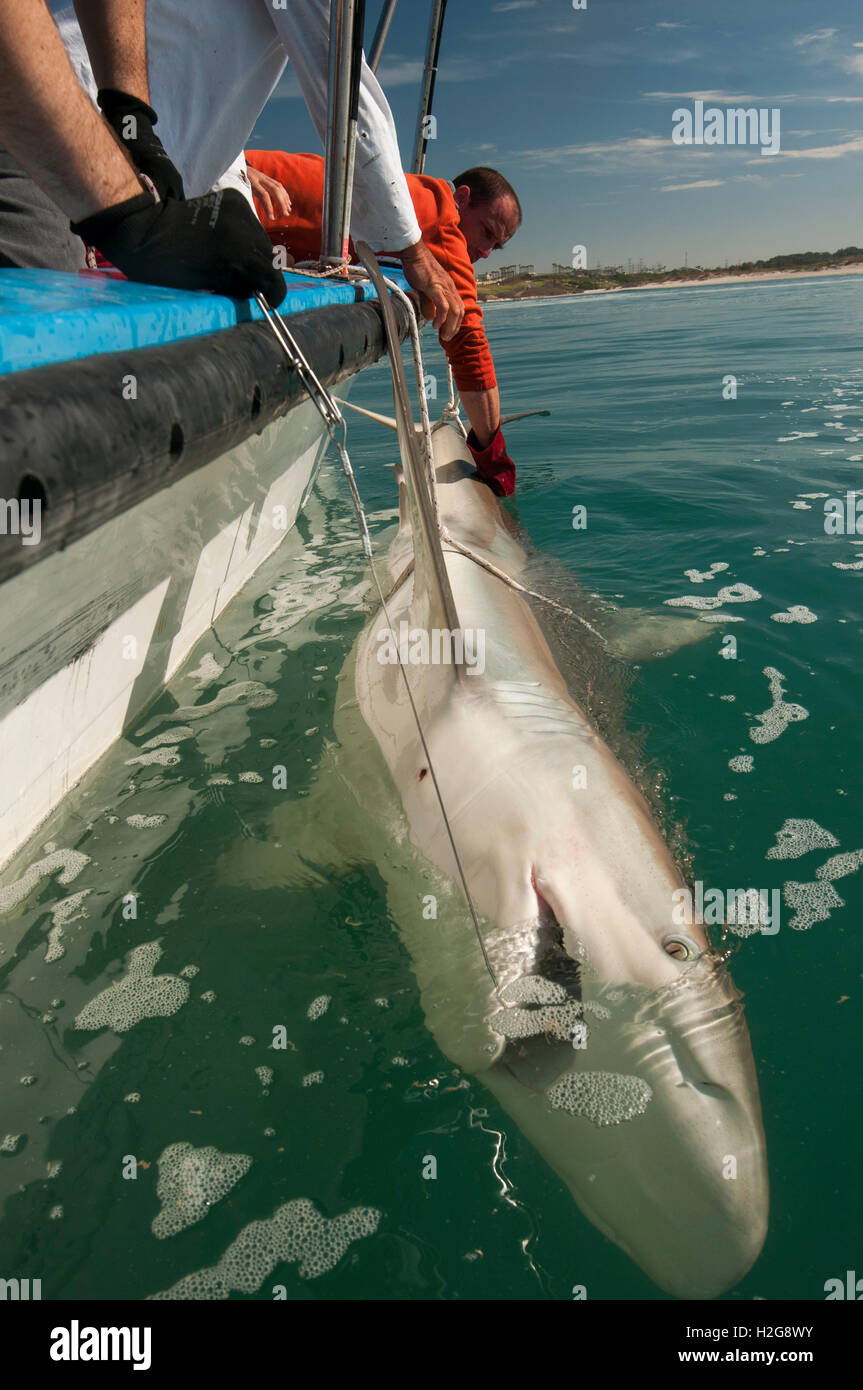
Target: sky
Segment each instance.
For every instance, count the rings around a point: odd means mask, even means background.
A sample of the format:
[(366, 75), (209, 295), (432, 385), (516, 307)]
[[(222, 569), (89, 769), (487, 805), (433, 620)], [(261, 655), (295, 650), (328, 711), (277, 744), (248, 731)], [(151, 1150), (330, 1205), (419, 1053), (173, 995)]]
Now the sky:
[[(524, 210), (523, 226), (505, 250), (490, 257), (484, 269), (520, 261), (547, 270), (553, 261), (570, 264), (574, 245), (585, 245), (589, 265), (634, 263), (711, 266), (802, 250), (830, 250), (863, 243), (863, 9), (858, 0), (587, 0), (585, 10), (573, 10), (572, 0), (449, 0), (435, 103), (438, 139), (430, 142), (425, 173), (450, 179), (472, 163), (491, 164), (514, 183)], [(394, 111), (404, 163), (410, 166), (429, 10), (428, 0), (400, 0), (378, 75)], [(763, 156), (759, 145), (682, 145), (672, 142), (673, 111), (693, 108), (697, 99), (721, 110), (739, 106), (779, 111), (780, 153)], [(289, 69), (258, 121), (253, 142), (264, 148), (321, 149)], [(370, 48), (381, 0), (367, 0), (366, 36)]]

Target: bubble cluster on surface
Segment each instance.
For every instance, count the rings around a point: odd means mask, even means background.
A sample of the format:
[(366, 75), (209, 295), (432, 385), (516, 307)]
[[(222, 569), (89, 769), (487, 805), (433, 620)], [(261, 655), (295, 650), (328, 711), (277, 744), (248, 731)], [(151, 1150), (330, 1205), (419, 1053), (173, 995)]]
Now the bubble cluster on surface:
[(839, 842), (832, 833), (820, 826), (812, 819), (787, 818), (776, 834), (776, 844), (768, 848), (765, 858), (777, 860), (797, 859), (815, 849), (838, 847)]
[(398, 1055), (391, 1058), (391, 1065), (402, 1067), (410, 1065), (408, 1059), (400, 1055)]
[(157, 942), (143, 943), (132, 951), (125, 976), (102, 991), (82, 1009), (75, 1020), (75, 1027), (84, 1030), (94, 1030), (107, 1027), (118, 1033), (126, 1032), (146, 1017), (169, 1017), (178, 1011), (189, 997), (189, 985), (178, 976), (169, 974), (154, 976), (152, 972), (163, 952)]
[(16, 1152), (23, 1136), (19, 1134), (6, 1134), (0, 1141), (0, 1153), (4, 1153), (14, 1155)]
[(45, 963), (52, 963), (65, 955), (65, 948), (62, 944), (63, 930), (62, 925), (57, 924), (50, 929), (48, 934), (44, 959)]
[(46, 1175), (48, 1179), (53, 1179), (57, 1177), (62, 1170), (63, 1166), (63, 1160), (53, 1160), (48, 1163), (46, 1169)]
[(126, 765), (136, 765), (147, 766), (152, 765), (173, 766), (180, 763), (181, 759), (175, 747), (171, 745), (166, 745), (140, 754), (134, 757), (125, 760)]
[(728, 765), (729, 769), (737, 773), (748, 773), (752, 771), (754, 764), (754, 757), (751, 755), (738, 755), (729, 760)]
[(152, 1233), (159, 1239), (167, 1238), (200, 1221), (206, 1216), (210, 1208), (223, 1198), (247, 1172), (252, 1163), (252, 1157), (242, 1154), (223, 1154), (213, 1146), (196, 1149), (188, 1141), (169, 1145), (157, 1160), (159, 1172), (157, 1195), (163, 1206), (151, 1224)]
[(199, 972), (200, 968), (193, 964), (189, 964), (181, 969), (179, 973), (183, 978), (190, 979), (194, 978)]
[(57, 849), (52, 845), (46, 845), (44, 857), (30, 866), (21, 877), (5, 887), (0, 888), (0, 913), (5, 913), (18, 907), (29, 895), (44, 877), (52, 876), (60, 869), (56, 882), (64, 886), (72, 882), (90, 861), (90, 857), (74, 850)]
[(834, 568), (844, 571), (858, 571), (863, 569), (863, 559), (857, 561), (845, 562), (836, 561), (832, 562)]
[(816, 869), (816, 877), (821, 880), (834, 881), (856, 871), (863, 863), (863, 849), (834, 856)]
[(716, 609), (727, 603), (740, 603), (758, 601), (761, 597), (760, 592), (750, 586), (743, 583), (739, 583), (721, 588), (715, 596), (696, 596), (690, 595), (664, 600), (666, 606), (681, 607), (696, 609), (711, 610)]
[(493, 1030), (508, 1038), (522, 1038), (545, 1033), (556, 1040), (565, 1040), (572, 1036), (573, 1030), (582, 1023), (581, 1004), (577, 1001), (570, 1001), (566, 1004), (527, 1009), (516, 1007), (500, 1010), (490, 1016), (489, 1023)]
[(809, 624), (817, 621), (817, 617), (806, 605), (791, 605), (786, 610), (771, 614), (771, 621), (783, 624)]
[(32, 1074), (25, 1074), (19, 1078), (19, 1084), (26, 1087), (29, 1087), (35, 1084), (38, 1078)]
[(584, 1118), (599, 1127), (621, 1124), (645, 1112), (653, 1094), (651, 1087), (640, 1077), (607, 1072), (567, 1072), (550, 1087), (546, 1094), (553, 1107)]
[(202, 993), (200, 997), (205, 1002), (210, 1003), (214, 1002), (217, 996), (213, 990), (207, 990)]
[(64, 1210), (63, 1206), (58, 1204), (51, 1208), (49, 1215), (49, 1220), (59, 1220), (64, 1218)]
[(309, 1005), (307, 1011), (307, 1018), (314, 1021), (323, 1016), (327, 1011), (332, 1000), (332, 996), (324, 994), (315, 998)]
[(138, 1103), (141, 1099), (141, 1094), (137, 1092), (131, 1092), (123, 1098), (125, 1103)]
[(302, 1087), (308, 1087), (317, 1084), (323, 1083), (325, 1075), (324, 1070), (316, 1070), (305, 1075), (302, 1079)]
[(155, 1300), (226, 1300), (230, 1293), (254, 1294), (278, 1265), (298, 1263), (300, 1277), (308, 1279), (319, 1277), (337, 1265), (351, 1244), (376, 1232), (381, 1218), (381, 1212), (371, 1207), (356, 1207), (337, 1217), (329, 1219), (319, 1214), (309, 1199), (301, 1198), (282, 1205), (269, 1220), (252, 1221), (230, 1245), (216, 1265), (188, 1275), (169, 1289), (151, 1296)]
[(255, 771), (246, 771), (238, 773), (238, 781), (245, 783), (262, 783), (264, 779), (262, 775)]
[(244, 1035), (239, 1040), (239, 1044), (247, 1047), (255, 1044), (255, 1038), (251, 1035)]
[(726, 571), (729, 567), (728, 563), (724, 562), (712, 562), (708, 570), (703, 572), (694, 568), (684, 571), (685, 577), (693, 583), (700, 583), (712, 580), (716, 574)]
[(565, 1003), (568, 997), (566, 990), (560, 985), (540, 975), (523, 975), (502, 990), (501, 997), (507, 1004), (546, 1004)]
[(156, 749), (168, 745), (174, 745), (186, 739), (195, 737), (195, 731), (189, 727), (175, 725), (170, 729), (155, 735), (149, 739), (141, 746), (145, 749)]
[(144, 814), (133, 814), (125, 818), (126, 824), (135, 829), (141, 829), (154, 828), (163, 824), (167, 820), (167, 816), (162, 814), (142, 815)]
[(55, 927), (64, 927), (79, 919), (88, 916), (83, 907), (84, 899), (94, 890), (86, 888), (63, 899), (51, 906), (52, 919)]
[(844, 906), (845, 902), (828, 881), (820, 881), (805, 883), (790, 881), (783, 885), (783, 899), (787, 905), (795, 910), (795, 914), (788, 923), (789, 928), (800, 931), (808, 930), (813, 924), (830, 919), (832, 909)]
[(787, 703), (783, 700), (784, 692), (783, 682), (785, 678), (777, 669), (769, 666), (763, 669), (763, 673), (768, 679), (770, 696), (773, 703), (768, 710), (756, 715), (759, 725), (749, 729), (749, 737), (758, 744), (765, 744), (776, 740), (785, 730), (789, 723), (805, 720), (809, 717), (809, 711), (799, 704)]
[(268, 1088), (271, 1084), (273, 1080), (273, 1069), (268, 1066), (263, 1065), (255, 1068), (255, 1072), (263, 1087)]

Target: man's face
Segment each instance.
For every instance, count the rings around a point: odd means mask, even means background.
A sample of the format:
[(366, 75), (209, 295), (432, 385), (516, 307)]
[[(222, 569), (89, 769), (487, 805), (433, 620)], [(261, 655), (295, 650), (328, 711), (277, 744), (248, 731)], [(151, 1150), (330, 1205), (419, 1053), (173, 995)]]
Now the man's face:
[(498, 250), (513, 236), (519, 225), (518, 213), (514, 201), (508, 196), (496, 199), (492, 202), (470, 203), (470, 190), (465, 184), (455, 189), (455, 199), (459, 214), (460, 229), (465, 237), (471, 262), (487, 258), (493, 251)]

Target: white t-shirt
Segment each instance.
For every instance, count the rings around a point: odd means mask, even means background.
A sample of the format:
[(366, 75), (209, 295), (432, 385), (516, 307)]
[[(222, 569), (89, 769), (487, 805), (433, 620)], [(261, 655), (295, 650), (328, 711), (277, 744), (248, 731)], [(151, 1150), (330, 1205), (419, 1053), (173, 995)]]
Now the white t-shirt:
[[(256, 121), (290, 59), (321, 141), (325, 142), (329, 43), (329, 0), (159, 0), (148, 0), (146, 14), (150, 98), (159, 118), (157, 134), (182, 176), (187, 197), (199, 196), (221, 182), (226, 172), (236, 168)], [(379, 251), (397, 251), (418, 241), (421, 235), (404, 177), (393, 117), (379, 83), (364, 61), (360, 95), (351, 234)], [(71, 8), (56, 16), (61, 35), (84, 86), (95, 96), (95, 88), (80, 31)]]

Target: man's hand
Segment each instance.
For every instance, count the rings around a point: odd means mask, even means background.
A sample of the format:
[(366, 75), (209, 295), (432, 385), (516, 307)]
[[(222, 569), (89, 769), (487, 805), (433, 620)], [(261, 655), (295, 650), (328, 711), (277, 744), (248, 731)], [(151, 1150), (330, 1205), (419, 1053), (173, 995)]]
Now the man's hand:
[(112, 88), (103, 88), (98, 91), (98, 102), (108, 122), (128, 152), (136, 168), (150, 178), (162, 199), (168, 198), (183, 199), (184, 191), (182, 177), (168, 156), (153, 128), (158, 119), (155, 111), (147, 103), (136, 97)]
[(259, 210), (262, 214), (262, 220), (269, 223), (278, 223), (287, 221), (291, 212), (292, 204), (288, 191), (281, 182), (255, 168), (247, 162), (247, 173), (254, 197), (261, 205)]
[(274, 307), (286, 297), (284, 276), (274, 268), (272, 244), (243, 196), (232, 189), (189, 200), (168, 199), (158, 202), (147, 192), (96, 213), (71, 228), (132, 280), (185, 289), (213, 291), (233, 297), (248, 298), (260, 290)]
[(464, 314), (464, 305), (448, 272), (440, 265), (424, 242), (420, 240), (411, 246), (394, 254), (400, 257), (405, 276), (412, 288), (418, 292), (421, 298), (421, 309), (425, 317), (431, 318), (443, 341), (449, 341), (460, 328)]

